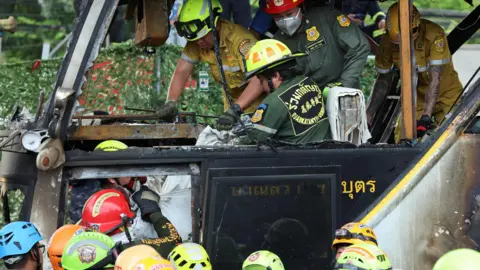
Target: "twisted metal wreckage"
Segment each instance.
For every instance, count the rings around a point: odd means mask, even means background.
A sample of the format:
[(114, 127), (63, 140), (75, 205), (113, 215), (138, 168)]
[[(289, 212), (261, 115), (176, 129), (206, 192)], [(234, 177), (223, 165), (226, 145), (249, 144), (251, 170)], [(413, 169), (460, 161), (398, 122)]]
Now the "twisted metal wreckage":
[[(402, 31), (402, 67), (402, 85), (401, 90), (392, 82), (391, 98), (384, 101), (380, 119), (375, 119), (372, 133), (374, 142), (386, 142), (392, 131), (392, 121), (402, 108), (405, 116), (406, 136), (413, 143), (400, 145), (372, 144), (357, 146), (346, 143), (328, 142), (312, 145), (196, 147), (195, 142), (204, 127), (194, 121), (156, 124), (83, 126), (74, 116), (85, 74), (96, 57), (118, 3), (118, 0), (87, 0), (82, 3), (82, 13), (75, 21), (71, 40), (47, 106), (40, 101), (35, 120), (27, 123), (19, 121), (17, 112), (12, 119), (13, 130), (3, 131), (2, 159), (0, 171), (5, 221), (10, 222), (7, 199), (8, 190), (21, 189), (25, 196), (20, 219), (33, 221), (47, 238), (65, 222), (69, 183), (103, 177), (189, 175), (191, 180), (191, 208), (187, 214), (191, 217), (191, 239), (203, 244), (211, 255), (214, 264), (238, 265), (238, 258), (217, 256), (225, 247), (226, 242), (232, 243), (235, 252), (246, 253), (259, 247), (269, 226), (278, 218), (293, 218), (305, 224), (310, 233), (312, 260), (318, 269), (327, 268), (332, 258), (330, 244), (335, 228), (351, 220), (361, 221), (373, 227), (379, 239), (379, 244), (389, 255), (393, 265), (402, 269), (427, 269), (442, 254), (451, 249), (462, 247), (477, 248), (480, 240), (480, 218), (477, 211), (480, 204), (480, 113), (480, 80), (475, 81), (452, 110), (451, 114), (431, 136), (415, 144), (413, 126), (414, 90), (410, 31)], [(147, 44), (150, 24), (168, 33), (167, 17), (171, 2), (142, 0), (137, 4), (137, 44)], [(449, 35), (450, 51), (454, 52), (478, 30), (480, 10), (478, 5)], [(125, 140), (131, 149), (117, 152), (90, 152), (98, 142), (107, 139)], [(153, 4), (161, 6), (160, 22), (147, 15)], [(402, 30), (409, 26), (409, 12), (401, 12)], [(409, 10), (412, 1), (401, 1), (401, 11)], [(130, 17), (137, 1), (128, 1)], [(148, 119), (140, 115), (123, 117), (132, 120)], [(397, 102), (401, 91), (403, 104)]]

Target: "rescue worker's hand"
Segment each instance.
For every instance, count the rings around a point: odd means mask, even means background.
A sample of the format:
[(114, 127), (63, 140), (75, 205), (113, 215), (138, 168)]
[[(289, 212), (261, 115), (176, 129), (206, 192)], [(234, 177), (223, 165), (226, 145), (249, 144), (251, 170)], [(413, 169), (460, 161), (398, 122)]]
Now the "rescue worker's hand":
[(355, 15), (357, 14), (348, 14), (348, 18), (352, 21), (356, 23), (358, 25), (362, 25), (363, 21), (359, 18)]
[(168, 100), (165, 104), (162, 105), (157, 107), (156, 114), (157, 116), (162, 119), (168, 119), (168, 120), (172, 119), (178, 114), (178, 110), (176, 106), (177, 104), (177, 102), (172, 100)]
[(160, 196), (146, 186), (142, 184), (139, 191), (135, 192), (132, 196), (132, 200), (137, 204), (140, 209), (143, 220), (150, 222), (150, 214), (158, 212), (162, 212), (159, 206)]
[(220, 130), (230, 130), (234, 127), (233, 126), (237, 121), (237, 117), (238, 117), (242, 114), (242, 110), (238, 104), (233, 104), (231, 108), (230, 108), (220, 116), (217, 120), (217, 129)]
[(380, 20), (378, 23), (378, 29), (385, 29), (385, 25), (386, 21), (383, 19), (384, 20)]
[(426, 134), (427, 130), (431, 127), (432, 121), (431, 117), (430, 117), (427, 115), (422, 115), (422, 117), (417, 122), (417, 138), (421, 138)]

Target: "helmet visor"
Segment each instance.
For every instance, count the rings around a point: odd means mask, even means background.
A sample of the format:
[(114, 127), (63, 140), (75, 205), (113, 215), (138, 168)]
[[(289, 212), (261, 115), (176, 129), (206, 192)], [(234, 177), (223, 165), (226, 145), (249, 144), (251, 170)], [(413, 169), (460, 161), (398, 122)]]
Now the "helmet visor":
[(376, 239), (372, 238), (373, 237), (366, 236), (362, 234), (355, 233), (351, 233), (349, 230), (345, 229), (337, 229), (335, 232), (335, 239), (356, 239), (364, 241), (370, 241), (376, 244), (378, 244), (377, 243)]
[(175, 26), (178, 34), (183, 37), (184, 37), (188, 40), (192, 41), (203, 37), (208, 33), (210, 29), (209, 29), (207, 21), (202, 21), (197, 19), (197, 20), (190, 21), (186, 22), (178, 22), (180, 21), (175, 22)]

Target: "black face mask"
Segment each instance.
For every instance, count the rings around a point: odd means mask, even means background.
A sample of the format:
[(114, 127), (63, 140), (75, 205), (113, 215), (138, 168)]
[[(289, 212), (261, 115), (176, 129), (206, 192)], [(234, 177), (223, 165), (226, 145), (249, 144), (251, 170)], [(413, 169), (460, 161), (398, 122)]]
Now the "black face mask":
[(271, 78), (267, 79), (267, 81), (269, 88), (271, 94), (275, 89)]

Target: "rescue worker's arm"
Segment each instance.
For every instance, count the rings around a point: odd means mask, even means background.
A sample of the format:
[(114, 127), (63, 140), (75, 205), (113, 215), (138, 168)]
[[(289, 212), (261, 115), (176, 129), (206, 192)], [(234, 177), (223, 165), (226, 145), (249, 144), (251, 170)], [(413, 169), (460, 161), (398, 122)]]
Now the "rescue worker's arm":
[[(439, 29), (435, 40), (430, 49), (429, 66), (428, 72), (429, 76), (428, 85), (427, 91), (425, 97), (425, 104), (423, 114), (429, 117), (432, 115), (435, 105), (438, 100), (440, 88), (440, 83), (442, 75), (444, 69), (444, 65), (450, 63), (451, 59), (451, 55), (449, 50), (447, 41), (446, 36), (442, 29)], [(440, 119), (436, 119), (437, 121), (442, 120)]]
[[(270, 104), (264, 103), (260, 104), (254, 114), (252, 118), (253, 126), (249, 130), (249, 135), (251, 139), (260, 142), (265, 141), (269, 138), (273, 137), (285, 122), (289, 116), (284, 104), (278, 98), (273, 100)], [(275, 90), (278, 91), (279, 89)]]
[(378, 76), (373, 88), (367, 110), (367, 120), (370, 125), (372, 122), (376, 112), (379, 108), (387, 96), (391, 80), (393, 75), (393, 71), (392, 46), (389, 38), (385, 34), (382, 38), (379, 45), (379, 49), (375, 58), (375, 63), (376, 69)]
[(249, 81), (247, 86), (242, 93), (235, 103), (237, 103), (243, 111), (249, 107), (254, 100), (261, 96), (262, 93), (264, 92), (259, 79), (255, 76), (254, 76)]
[(173, 225), (161, 212), (158, 212), (150, 214), (150, 220), (154, 226), (156, 232), (159, 238), (137, 240), (126, 244), (122, 244), (121, 249), (123, 250), (128, 248), (132, 246), (143, 244), (148, 245), (154, 248), (162, 257), (167, 258), (169, 254), (176, 246), (182, 242), (182, 239)]
[(359, 28), (344, 15), (335, 9), (332, 15), (335, 17), (332, 17), (334, 33), (336, 35), (337, 41), (344, 53), (343, 66), (343, 71), (339, 81), (344, 87), (360, 88), (360, 81), (359, 79), (365, 66), (368, 55), (370, 51), (369, 43)]
[(171, 79), (171, 81), (168, 89), (167, 100), (178, 101), (192, 72), (195, 64), (184, 59), (182, 54), (182, 58), (179, 61)]
[(385, 27), (385, 23), (386, 15), (382, 10), (379, 5), (377, 1), (369, 1), (368, 6), (367, 13), (371, 16), (371, 20), (377, 25), (378, 29), (386, 28)]

